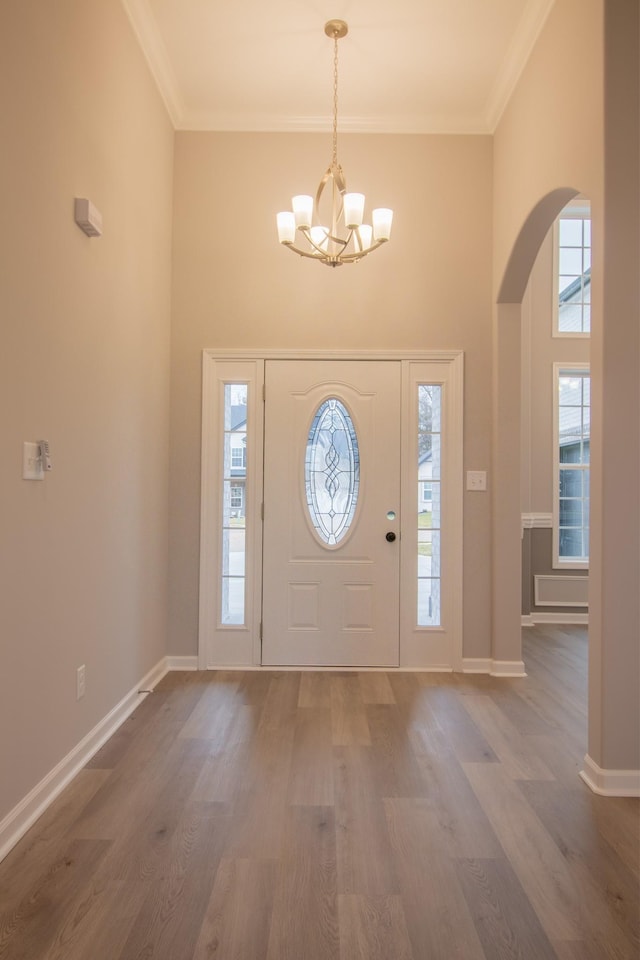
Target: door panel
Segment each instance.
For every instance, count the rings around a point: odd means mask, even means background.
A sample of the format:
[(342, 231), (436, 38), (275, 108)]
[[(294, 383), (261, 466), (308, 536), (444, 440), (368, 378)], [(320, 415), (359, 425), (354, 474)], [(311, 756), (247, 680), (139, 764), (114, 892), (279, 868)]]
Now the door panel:
[[(266, 665), (393, 666), (399, 663), (400, 400), (401, 396), (401, 365), (399, 361), (268, 360), (265, 365), (266, 400), (265, 411), (263, 622), (262, 662)], [(347, 416), (339, 408), (332, 413), (321, 405), (329, 400), (341, 401)], [(318, 429), (318, 416), (324, 410), (332, 429)], [(320, 438), (314, 455), (307, 449), (310, 433)], [(360, 466), (350, 473), (347, 464), (355, 459)], [(395, 533), (395, 540), (387, 541), (386, 533)], [(349, 417), (356, 437), (349, 435)], [(349, 497), (357, 496), (355, 510)]]

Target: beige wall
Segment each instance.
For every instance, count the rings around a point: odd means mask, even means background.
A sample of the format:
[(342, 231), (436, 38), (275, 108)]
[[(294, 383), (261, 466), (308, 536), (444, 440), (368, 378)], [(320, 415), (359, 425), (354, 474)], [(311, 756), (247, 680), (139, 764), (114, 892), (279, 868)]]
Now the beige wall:
[[(330, 158), (330, 135), (185, 133), (176, 134), (174, 213), (171, 480), (170, 651), (175, 654), (197, 653), (200, 461), (201, 353), (203, 348), (243, 348), (423, 350), (455, 348), (465, 350), (465, 467), (487, 470), (490, 456), (491, 299), (491, 137), (353, 135), (340, 137), (339, 154), (350, 188), (363, 190), (370, 205), (391, 205), (395, 218), (391, 243), (359, 264), (333, 270), (295, 256), (277, 244), (274, 215), (298, 192), (313, 192)], [(465, 495), (465, 656), (486, 656), (489, 648), (489, 585), (486, 558), (490, 519), (487, 493)]]
[[(0, 463), (0, 648), (0, 819), (81, 740), (165, 653), (166, 611), (171, 192), (173, 132), (120, 4), (105, 0), (59, 0), (55, 3), (23, 0), (4, 5), (0, 45), (0, 115), (3, 119), (0, 158), (0, 416), (2, 444)], [(22, 481), (22, 441), (43, 439), (50, 441), (54, 469), (43, 483)], [(104, 237), (89, 241), (73, 222), (73, 196), (89, 196), (104, 215)], [(86, 697), (76, 703), (76, 667), (86, 664)]]

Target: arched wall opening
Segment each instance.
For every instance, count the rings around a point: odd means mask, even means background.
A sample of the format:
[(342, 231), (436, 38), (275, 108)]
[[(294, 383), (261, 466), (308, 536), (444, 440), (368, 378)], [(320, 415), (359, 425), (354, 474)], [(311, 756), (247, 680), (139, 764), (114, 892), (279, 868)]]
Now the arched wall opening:
[(591, 200), (582, 193), (564, 205), (541, 243), (524, 293), (521, 312), (521, 438), (520, 455), (522, 587), (522, 626), (586, 624), (588, 620), (590, 469), (591, 260)]
[(525, 667), (522, 657), (521, 610), (522, 576), (522, 509), (520, 484), (521, 450), (521, 342), (522, 302), (530, 275), (540, 248), (559, 213), (581, 191), (575, 187), (561, 187), (551, 191), (539, 200), (529, 213), (514, 242), (500, 286), (494, 314), (493, 349), (492, 531), (493, 552), (492, 599), (492, 652), (493, 672), (505, 675), (525, 675)]

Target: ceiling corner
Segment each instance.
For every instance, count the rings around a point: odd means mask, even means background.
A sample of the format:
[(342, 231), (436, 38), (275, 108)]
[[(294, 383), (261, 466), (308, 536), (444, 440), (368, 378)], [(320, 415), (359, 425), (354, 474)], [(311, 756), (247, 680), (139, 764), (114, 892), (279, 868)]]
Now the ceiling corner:
[(179, 129), (182, 123), (184, 111), (176, 80), (165, 45), (147, 0), (120, 0), (128, 17), (137, 40), (143, 53), (175, 129)]
[(530, 0), (524, 12), (517, 29), (513, 36), (506, 55), (487, 102), (485, 112), (486, 124), (491, 133), (495, 132), (504, 111), (512, 95), (556, 0)]

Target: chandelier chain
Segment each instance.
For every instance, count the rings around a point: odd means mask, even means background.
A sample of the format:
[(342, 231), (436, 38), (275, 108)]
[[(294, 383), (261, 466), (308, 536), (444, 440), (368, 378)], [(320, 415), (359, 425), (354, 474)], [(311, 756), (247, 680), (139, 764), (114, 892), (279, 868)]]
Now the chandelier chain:
[(334, 31), (334, 85), (333, 108), (333, 141), (332, 164), (333, 168), (337, 166), (337, 127), (338, 105), (338, 34)]

